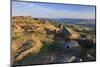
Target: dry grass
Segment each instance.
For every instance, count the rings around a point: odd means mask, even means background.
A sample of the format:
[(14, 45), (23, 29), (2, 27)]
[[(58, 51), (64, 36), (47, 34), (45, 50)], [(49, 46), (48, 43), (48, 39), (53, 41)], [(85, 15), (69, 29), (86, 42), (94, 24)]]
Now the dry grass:
[[(56, 29), (57, 30), (59, 30), (59, 28), (57, 28), (49, 22), (48, 21), (44, 21), (38, 20), (40, 19), (35, 20), (29, 16), (30, 17), (26, 17), (20, 16), (18, 17), (13, 17), (12, 20), (13, 21), (12, 26), (13, 30), (12, 31), (12, 40), (13, 38), (12, 43), (12, 55), (14, 60), (12, 61), (16, 62), (23, 59), (28, 56), (28, 55), (33, 54), (33, 55), (39, 52), (43, 45), (42, 42), (46, 42), (49, 43), (53, 42), (53, 37), (54, 37), (53, 33), (51, 33), (51, 35), (46, 34), (49, 32), (52, 32)], [(23, 45), (25, 43), (28, 41), (31, 40), (32, 42), (32, 46), (34, 46), (29, 49), (23, 51), (19, 53), (19, 55), (17, 55), (18, 53), (17, 52), (22, 50), (24, 49)], [(26, 46), (28, 46), (27, 44)], [(22, 46), (23, 48), (21, 48)]]

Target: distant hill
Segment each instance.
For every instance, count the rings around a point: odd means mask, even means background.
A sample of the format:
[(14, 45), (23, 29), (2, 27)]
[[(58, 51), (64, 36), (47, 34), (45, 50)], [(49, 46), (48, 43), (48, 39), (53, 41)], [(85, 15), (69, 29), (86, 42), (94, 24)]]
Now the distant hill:
[(48, 20), (53, 22), (57, 23), (55, 22), (59, 23), (72, 24), (95, 24), (95, 19), (79, 19), (67, 18), (45, 18), (48, 19)]

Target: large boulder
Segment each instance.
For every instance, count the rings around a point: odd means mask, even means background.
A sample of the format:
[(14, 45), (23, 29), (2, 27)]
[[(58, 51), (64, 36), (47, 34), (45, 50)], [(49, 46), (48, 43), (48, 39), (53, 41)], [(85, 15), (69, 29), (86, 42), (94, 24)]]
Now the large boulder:
[(73, 40), (68, 40), (70, 41), (66, 41), (65, 44), (65, 48), (69, 48), (67, 49), (73, 48), (80, 47), (78, 42)]
[(65, 44), (66, 53), (70, 55), (79, 56), (80, 56), (82, 49), (77, 41), (71, 40), (69, 42), (68, 40)]

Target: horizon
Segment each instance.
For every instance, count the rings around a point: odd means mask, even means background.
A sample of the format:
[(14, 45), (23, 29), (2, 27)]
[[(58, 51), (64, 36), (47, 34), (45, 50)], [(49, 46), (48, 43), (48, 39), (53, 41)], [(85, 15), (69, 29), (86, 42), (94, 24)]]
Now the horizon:
[[(49, 17), (51, 18), (43, 17), (35, 17), (29, 16), (33, 18), (42, 19), (42, 18), (45, 19), (83, 19), (85, 18), (62, 18), (64, 17), (60, 18), (55, 18)], [(88, 20), (95, 20), (97, 18), (91, 18)], [(18, 15), (14, 16), (11, 17), (19, 17), (23, 15), (17, 16)], [(25, 17), (30, 17), (28, 16), (22, 16)], [(84, 19), (88, 19), (89, 18), (87, 18)]]
[(61, 4), (47, 3), (32, 2), (22, 2), (18, 1), (20, 2), (14, 1), (12, 1), (12, 16), (31, 16), (37, 18), (65, 18), (80, 19), (96, 19), (95, 16), (95, 6), (80, 5), (65, 4)]

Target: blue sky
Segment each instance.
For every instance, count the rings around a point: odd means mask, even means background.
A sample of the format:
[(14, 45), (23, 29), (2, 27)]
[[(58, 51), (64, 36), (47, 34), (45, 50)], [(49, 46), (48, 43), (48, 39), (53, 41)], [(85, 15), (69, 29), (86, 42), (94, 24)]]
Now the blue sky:
[(12, 15), (15, 16), (30, 16), (35, 17), (50, 18), (73, 18), (88, 19), (95, 19), (95, 7), (93, 6), (85, 6), (75, 5), (65, 4), (67, 5), (61, 4), (55, 4), (51, 3), (53, 4), (45, 3), (37, 3), (25, 2), (21, 2), (13, 1), (12, 4)]

